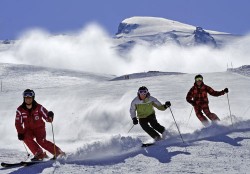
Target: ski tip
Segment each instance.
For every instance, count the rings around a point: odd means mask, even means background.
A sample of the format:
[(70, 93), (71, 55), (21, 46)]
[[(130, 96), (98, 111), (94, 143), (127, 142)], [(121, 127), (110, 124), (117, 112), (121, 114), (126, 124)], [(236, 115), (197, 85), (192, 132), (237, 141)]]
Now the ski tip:
[(7, 166), (5, 162), (4, 164), (2, 161), (1, 165), (2, 167), (6, 167)]
[(7, 163), (3, 162), (2, 161), (1, 166), (5, 168), (12, 167), (22, 166), (21, 165), (21, 163), (20, 162), (16, 163)]

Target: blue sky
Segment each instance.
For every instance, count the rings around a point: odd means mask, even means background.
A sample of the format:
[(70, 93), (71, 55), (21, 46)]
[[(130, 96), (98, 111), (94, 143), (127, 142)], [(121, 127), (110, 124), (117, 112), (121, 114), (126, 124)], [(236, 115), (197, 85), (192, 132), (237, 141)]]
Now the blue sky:
[(41, 28), (46, 30), (51, 33), (55, 34), (76, 31), (80, 30), (90, 22), (98, 22), (110, 35), (114, 35), (117, 31), (119, 23), (126, 18), (137, 16), (150, 16), (167, 18), (196, 26), (200, 26), (206, 29), (227, 32), (235, 34), (247, 34), (250, 30), (250, 9), (250, 0), (211, 0), (207, 1), (195, 0), (128, 0), (124, 1), (118, 0), (0, 0), (0, 39), (16, 39), (25, 31), (34, 28)]

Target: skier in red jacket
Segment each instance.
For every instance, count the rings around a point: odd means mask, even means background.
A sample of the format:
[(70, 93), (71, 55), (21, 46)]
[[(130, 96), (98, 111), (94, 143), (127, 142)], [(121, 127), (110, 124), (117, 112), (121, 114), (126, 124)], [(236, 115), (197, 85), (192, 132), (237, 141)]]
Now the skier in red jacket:
[[(18, 135), (18, 139), (24, 142), (29, 148), (34, 155), (34, 158), (31, 159), (32, 161), (41, 160), (48, 157), (45, 152), (43, 152), (42, 148), (43, 148), (48, 151), (55, 156), (53, 157), (56, 158), (61, 155), (65, 156), (65, 153), (58, 147), (51, 142), (47, 140), (46, 139), (45, 123), (44, 120), (48, 122), (52, 122), (54, 117), (54, 113), (51, 111), (49, 111), (41, 105), (37, 103), (34, 99), (35, 98), (35, 94), (33, 90), (27, 89), (23, 92), (23, 94), (24, 102), (17, 108), (16, 115), (15, 124), (17, 131)], [(36, 141), (34, 139), (35, 137)]]
[[(209, 105), (208, 106), (209, 102), (208, 100), (207, 93), (208, 93), (213, 96), (219, 96), (224, 95), (224, 94), (229, 92), (227, 87), (221, 91), (216, 91), (214, 90), (210, 87), (204, 84), (202, 74), (201, 76), (200, 74), (195, 76), (195, 81), (194, 85), (189, 91), (187, 94), (186, 99), (194, 108), (196, 115), (201, 122), (202, 122), (204, 126), (207, 126), (209, 122), (207, 118), (207, 117), (213, 122), (219, 121), (220, 120), (216, 114), (210, 112)], [(203, 115), (202, 111), (205, 113), (206, 117)]]

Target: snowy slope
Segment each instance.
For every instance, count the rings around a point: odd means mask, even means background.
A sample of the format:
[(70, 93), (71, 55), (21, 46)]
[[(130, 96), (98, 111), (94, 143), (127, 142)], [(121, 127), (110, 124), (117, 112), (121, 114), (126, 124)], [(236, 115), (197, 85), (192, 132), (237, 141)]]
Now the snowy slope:
[(128, 18), (122, 21), (118, 29), (117, 36), (118, 37), (127, 35), (131, 37), (134, 36), (150, 35), (157, 34), (161, 31), (167, 32), (176, 31), (187, 32), (191, 32), (195, 30), (195, 27), (191, 25), (186, 24), (171, 20), (162, 18), (150, 17), (131, 17), (133, 18)]
[[(0, 70), (1, 78), (5, 77), (10, 72), (8, 77), (12, 79), (0, 94), (0, 113), (1, 117), (0, 128), (0, 160), (6, 162), (24, 160), (27, 155), (21, 142), (17, 140), (14, 120), (16, 107), (22, 102), (21, 94), (24, 87), (29, 87), (34, 89), (36, 93), (36, 100), (55, 113), (54, 127), (56, 143), (68, 154), (67, 159), (38, 165), (26, 168), (0, 169), (0, 173), (104, 173), (230, 173), (247, 173), (250, 168), (249, 151), (250, 137), (248, 102), (250, 94), (250, 82), (248, 77), (229, 72), (211, 73), (203, 74), (205, 83), (218, 90), (228, 87), (230, 91), (229, 96), (233, 118), (234, 127), (232, 127), (226, 96), (216, 97), (209, 97), (211, 110), (221, 118), (221, 125), (204, 128), (193, 113), (189, 119), (191, 107), (185, 100), (186, 92), (192, 87), (194, 74), (170, 75), (118, 81), (111, 81), (105, 76), (97, 76), (91, 73), (87, 75), (69, 72), (62, 70), (56, 70), (57, 73), (51, 73), (51, 69), (23, 65), (21, 69), (18, 65), (4, 64)], [(140, 143), (152, 141), (148, 135), (143, 132), (140, 126), (136, 126), (128, 133), (132, 123), (129, 113), (130, 102), (136, 95), (137, 87), (145, 85), (149, 88), (151, 95), (157, 97), (162, 103), (169, 99), (172, 103), (172, 110), (183, 136), (186, 146), (181, 141), (171, 114), (168, 110), (164, 112), (156, 111), (158, 121), (166, 127), (171, 133), (169, 137), (158, 145), (146, 148), (140, 148)], [(51, 125), (47, 123), (47, 138), (52, 141)], [(16, 84), (15, 77), (19, 79), (23, 77), (22, 84)], [(11, 77), (14, 68), (16, 74)], [(30, 76), (32, 72), (38, 74)], [(40, 80), (45, 78), (49, 81)]]
[(237, 73), (245, 76), (250, 76), (250, 65), (243, 65), (243, 66), (236, 68), (228, 68), (228, 71), (231, 72)]
[(85, 72), (68, 70), (43, 67), (27, 65), (14, 64), (0, 63), (0, 79), (2, 82), (2, 91), (7, 91), (18, 90), (28, 88), (31, 83), (33, 88), (43, 88), (60, 87), (64, 87), (79, 84), (83, 85), (92, 81), (105, 81), (115, 77), (110, 75), (101, 75), (101, 74)]

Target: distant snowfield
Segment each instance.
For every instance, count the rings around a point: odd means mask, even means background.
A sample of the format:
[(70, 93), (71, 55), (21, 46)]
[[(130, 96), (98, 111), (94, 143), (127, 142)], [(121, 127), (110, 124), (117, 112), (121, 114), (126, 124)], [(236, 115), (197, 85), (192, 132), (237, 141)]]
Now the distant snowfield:
[[(230, 173), (247, 173), (250, 168), (249, 149), (250, 139), (249, 112), (250, 81), (249, 77), (229, 72), (203, 73), (205, 83), (217, 90), (221, 90), (228, 86), (234, 128), (231, 122), (226, 95), (219, 97), (210, 97), (210, 109), (220, 117), (221, 121), (219, 126), (214, 125), (209, 128), (203, 128), (193, 112), (189, 120), (191, 107), (185, 100), (186, 94), (193, 84), (195, 74), (167, 75), (119, 81), (109, 81), (113, 76), (55, 69), (21, 65), (1, 64), (0, 69), (0, 75), (4, 90), (0, 94), (0, 113), (1, 117), (0, 128), (0, 158), (1, 162), (11, 162), (25, 160), (27, 156), (23, 145), (17, 138), (14, 122), (16, 108), (22, 103), (22, 93), (25, 88), (33, 88), (36, 93), (36, 100), (49, 110), (53, 110), (55, 114), (54, 127), (56, 144), (64, 150), (68, 155), (67, 159), (25, 168), (0, 169), (0, 173), (105, 173)], [(178, 133), (170, 111), (156, 111), (158, 121), (169, 130), (170, 136), (159, 144), (145, 149), (140, 147), (141, 142), (151, 142), (151, 138), (137, 125), (128, 133), (132, 123), (129, 113), (130, 103), (135, 96), (138, 88), (143, 85), (147, 86), (152, 96), (158, 98), (162, 103), (169, 100), (172, 104), (171, 108), (186, 144), (183, 144)], [(47, 139), (52, 140), (51, 125), (47, 123)]]

